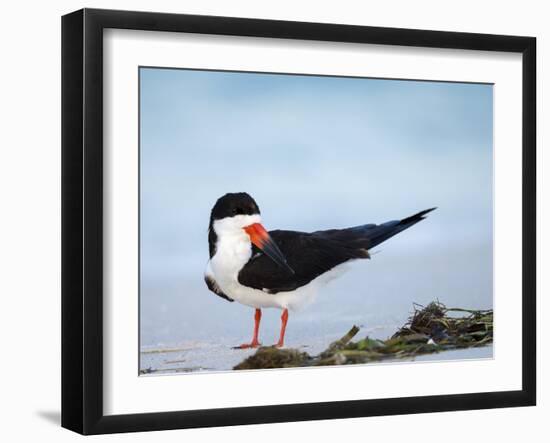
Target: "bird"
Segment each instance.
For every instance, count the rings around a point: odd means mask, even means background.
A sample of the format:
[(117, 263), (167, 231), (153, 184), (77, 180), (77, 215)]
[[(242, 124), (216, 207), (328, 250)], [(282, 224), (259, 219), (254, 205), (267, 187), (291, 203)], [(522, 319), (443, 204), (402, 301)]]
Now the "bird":
[(380, 224), (367, 224), (341, 229), (334, 229), (305, 232), (285, 230), (266, 230), (263, 225), (259, 207), (255, 200), (246, 192), (226, 193), (217, 200), (211, 211), (208, 232), (209, 258), (204, 275), (205, 283), (210, 291), (229, 302), (235, 301), (255, 309), (253, 335), (252, 340), (236, 347), (242, 349), (261, 347), (259, 331), (263, 308), (277, 308), (282, 310), (279, 338), (274, 347), (284, 347), (286, 329), (290, 311), (300, 308), (313, 300), (322, 286), (337, 276), (343, 265), (351, 261), (370, 258), (369, 250), (424, 219), (427, 214), (437, 208), (427, 209), (405, 218)]

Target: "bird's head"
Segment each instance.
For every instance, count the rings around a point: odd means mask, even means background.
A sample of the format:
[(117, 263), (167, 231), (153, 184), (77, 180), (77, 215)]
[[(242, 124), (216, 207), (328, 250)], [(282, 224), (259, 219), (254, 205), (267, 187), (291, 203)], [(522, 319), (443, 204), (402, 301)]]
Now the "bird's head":
[(267, 231), (262, 225), (260, 211), (259, 207), (253, 198), (247, 193), (242, 192), (240, 193), (228, 193), (218, 199), (212, 209), (210, 219), (210, 231), (215, 233), (217, 237), (246, 235), (253, 244), (262, 251), (280, 266), (294, 273), (287, 263), (286, 259)]

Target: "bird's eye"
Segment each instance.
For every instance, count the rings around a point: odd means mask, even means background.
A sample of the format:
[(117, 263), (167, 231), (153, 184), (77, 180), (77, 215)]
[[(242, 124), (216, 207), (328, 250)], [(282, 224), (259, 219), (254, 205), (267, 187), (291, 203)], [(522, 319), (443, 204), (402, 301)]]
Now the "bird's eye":
[(244, 214), (244, 212), (242, 208), (238, 207), (233, 209), (233, 213), (236, 215), (240, 215)]

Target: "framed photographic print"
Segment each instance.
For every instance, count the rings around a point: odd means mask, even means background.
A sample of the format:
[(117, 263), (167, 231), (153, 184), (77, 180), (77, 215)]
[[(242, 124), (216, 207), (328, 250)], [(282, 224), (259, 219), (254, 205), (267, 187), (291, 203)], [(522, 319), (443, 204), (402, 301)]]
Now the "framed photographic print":
[(92, 434), (535, 405), (536, 398), (535, 183), (535, 78), (536, 42), (534, 38), (235, 18), (84, 9), (62, 17), (62, 221), (62, 426), (84, 434)]

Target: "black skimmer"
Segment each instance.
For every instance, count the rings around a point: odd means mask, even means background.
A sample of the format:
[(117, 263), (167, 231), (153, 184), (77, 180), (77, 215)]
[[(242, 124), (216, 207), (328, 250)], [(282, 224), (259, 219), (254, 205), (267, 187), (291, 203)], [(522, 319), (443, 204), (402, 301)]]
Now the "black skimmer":
[(309, 233), (283, 230), (268, 231), (262, 226), (259, 207), (253, 198), (246, 193), (228, 193), (217, 200), (211, 212), (208, 237), (210, 258), (205, 273), (205, 281), (211, 291), (230, 302), (237, 301), (245, 305), (255, 308), (253, 340), (239, 348), (252, 348), (260, 346), (258, 335), (262, 308), (282, 308), (280, 338), (275, 346), (283, 347), (289, 311), (307, 303), (315, 296), (319, 287), (334, 277), (334, 271), (350, 260), (371, 258), (368, 250), (424, 219), (426, 214), (436, 208), (428, 209), (401, 220), (390, 221), (379, 225), (368, 224), (342, 229), (333, 229)]

